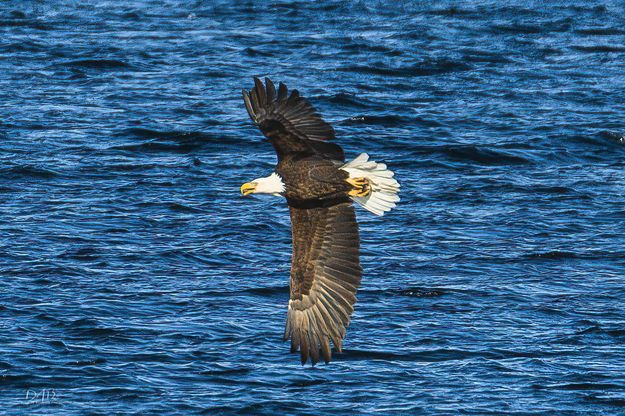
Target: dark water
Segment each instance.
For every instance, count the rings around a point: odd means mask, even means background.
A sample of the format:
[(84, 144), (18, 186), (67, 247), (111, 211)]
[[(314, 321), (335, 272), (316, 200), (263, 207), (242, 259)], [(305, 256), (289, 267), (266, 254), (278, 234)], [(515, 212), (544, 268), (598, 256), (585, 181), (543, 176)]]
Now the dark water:
[[(436, 2), (432, 5), (405, 2), (194, 2), (189, 1), (4, 2), (0, 3), (0, 404), (4, 414), (474, 414), (625, 415), (625, 97), (625, 7), (614, 2), (533, 2)], [(290, 233), (287, 206), (276, 198), (240, 198), (239, 184), (270, 172), (276, 157), (249, 120), (239, 94), (255, 75), (267, 76), (301, 90), (333, 124), (350, 159), (363, 150), (393, 168), (402, 184), (402, 203), (381, 220), (359, 209), (365, 275), (344, 352), (331, 364), (304, 368), (281, 340), (288, 296)]]

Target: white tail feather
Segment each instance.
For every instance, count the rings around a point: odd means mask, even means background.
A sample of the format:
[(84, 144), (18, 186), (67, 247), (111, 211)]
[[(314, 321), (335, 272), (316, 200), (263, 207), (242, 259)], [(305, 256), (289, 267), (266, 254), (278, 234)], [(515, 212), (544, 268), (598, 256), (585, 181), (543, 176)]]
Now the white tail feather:
[(400, 187), (399, 183), (393, 178), (394, 174), (392, 171), (388, 170), (386, 164), (369, 161), (369, 154), (363, 153), (353, 160), (342, 166), (341, 169), (349, 173), (350, 178), (366, 177), (371, 181), (372, 191), (367, 197), (351, 197), (351, 199), (369, 211), (380, 216), (394, 208), (400, 199), (398, 194)]

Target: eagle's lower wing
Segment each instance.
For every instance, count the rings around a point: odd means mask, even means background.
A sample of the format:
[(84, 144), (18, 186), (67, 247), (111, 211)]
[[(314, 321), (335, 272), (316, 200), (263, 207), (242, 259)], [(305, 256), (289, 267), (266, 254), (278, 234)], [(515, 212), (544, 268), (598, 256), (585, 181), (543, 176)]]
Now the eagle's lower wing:
[(313, 106), (294, 89), (289, 96), (287, 87), (281, 82), (277, 91), (271, 80), (266, 77), (264, 86), (258, 78), (254, 78), (255, 85), (250, 92), (243, 90), (243, 98), (248, 112), (252, 120), (256, 123), (263, 134), (271, 141), (280, 159), (288, 154), (297, 153), (305, 155), (318, 154), (328, 159), (344, 161), (344, 155), (340, 146), (324, 141), (335, 138), (334, 129), (322, 119)]
[(359, 234), (354, 209), (351, 202), (343, 202), (329, 207), (303, 208), (290, 207), (292, 225), (293, 247), (290, 287), (290, 298), (285, 333), (285, 340), (291, 337), (291, 351), (300, 350), (302, 365), (310, 358), (314, 365), (319, 359), (320, 353), (326, 363), (331, 359), (330, 339), (339, 353), (353, 309), (362, 272), (359, 260)]

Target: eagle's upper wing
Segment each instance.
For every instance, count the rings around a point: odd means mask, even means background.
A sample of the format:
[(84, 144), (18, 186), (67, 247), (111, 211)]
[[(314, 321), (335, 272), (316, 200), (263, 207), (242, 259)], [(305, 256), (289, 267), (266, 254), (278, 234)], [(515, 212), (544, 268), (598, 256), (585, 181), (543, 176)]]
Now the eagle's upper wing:
[(317, 154), (329, 159), (344, 161), (344, 155), (341, 147), (333, 143), (326, 142), (326, 140), (335, 138), (334, 129), (320, 117), (314, 108), (307, 100), (300, 96), (298, 91), (294, 90), (288, 95), (287, 87), (281, 82), (277, 91), (271, 80), (266, 77), (264, 86), (258, 78), (254, 78), (255, 85), (250, 92), (243, 90), (243, 98), (248, 112), (251, 118), (258, 126), (263, 134), (271, 141), (280, 159), (290, 153), (301, 153), (305, 155)]
[(291, 348), (293, 352), (300, 348), (301, 361), (304, 365), (310, 356), (313, 365), (319, 360), (320, 352), (326, 363), (331, 359), (330, 339), (340, 353), (345, 334), (356, 299), (356, 292), (360, 282), (362, 271), (359, 260), (359, 234), (354, 209), (351, 202), (344, 202), (328, 207), (302, 208), (290, 207), (292, 225), (293, 249), (290, 288), (290, 298), (285, 333), (285, 340), (291, 337)]

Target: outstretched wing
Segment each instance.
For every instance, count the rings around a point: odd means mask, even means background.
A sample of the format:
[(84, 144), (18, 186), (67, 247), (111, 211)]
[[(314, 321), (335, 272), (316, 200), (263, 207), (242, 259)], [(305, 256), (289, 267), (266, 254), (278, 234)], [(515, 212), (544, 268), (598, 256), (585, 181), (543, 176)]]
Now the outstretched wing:
[(283, 83), (280, 83), (277, 91), (271, 79), (265, 78), (265, 87), (258, 78), (254, 78), (255, 85), (250, 92), (243, 90), (243, 98), (248, 112), (251, 118), (258, 126), (263, 134), (272, 142), (280, 160), (288, 154), (297, 153), (305, 155), (312, 155), (317, 154), (329, 159), (344, 161), (344, 154), (340, 146), (326, 141), (335, 138), (334, 128), (326, 123), (307, 100), (300, 96), (298, 90), (293, 90), (289, 96), (287, 88)]
[(356, 292), (360, 282), (362, 271), (359, 260), (359, 234), (354, 209), (351, 202), (343, 202), (329, 207), (299, 208), (290, 206), (292, 226), (293, 244), (289, 305), (284, 340), (291, 338), (291, 352), (300, 351), (301, 361), (304, 365), (310, 356), (313, 365), (320, 359), (320, 353), (326, 363), (331, 359), (330, 339), (339, 353), (342, 348), (342, 343), (356, 300)]

